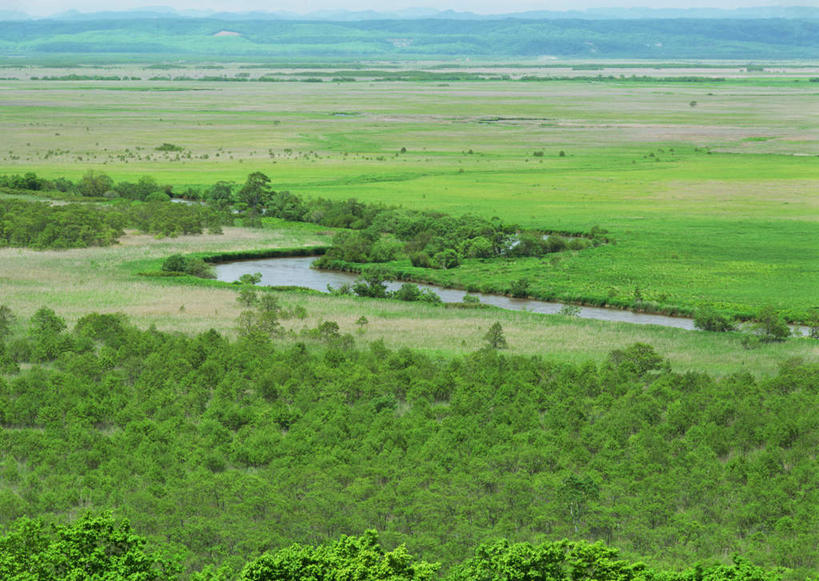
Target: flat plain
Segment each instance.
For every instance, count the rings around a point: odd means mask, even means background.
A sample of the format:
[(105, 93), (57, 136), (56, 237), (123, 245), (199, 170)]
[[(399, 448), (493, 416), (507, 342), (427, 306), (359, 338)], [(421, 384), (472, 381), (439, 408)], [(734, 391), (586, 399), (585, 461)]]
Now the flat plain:
[[(146, 78), (157, 72), (134, 65), (95, 70), (8, 68), (9, 81), (0, 81), (0, 130), (4, 134), (0, 173), (37, 172), (40, 176), (78, 178), (91, 168), (121, 181), (148, 175), (180, 192), (190, 187), (205, 189), (220, 179), (241, 183), (249, 172), (263, 171), (276, 188), (308, 197), (347, 198), (457, 214), (470, 213), (548, 230), (580, 232), (599, 224), (617, 242), (548, 260), (528, 259), (490, 265), (476, 260), (428, 276), (437, 282), (504, 292), (510, 282), (525, 277), (538, 295), (580, 302), (618, 304), (639, 297), (663, 310), (686, 312), (705, 303), (747, 318), (769, 303), (793, 321), (808, 321), (819, 289), (819, 120), (811, 111), (819, 86), (804, 75), (805, 69), (771, 68), (776, 73), (748, 73), (740, 66), (728, 63), (722, 68), (687, 69), (688, 82), (668, 77), (670, 71), (637, 66), (626, 71), (639, 77), (538, 81), (403, 82), (366, 80), (333, 83), (327, 70), (323, 82), (212, 82), (199, 80), (47, 81), (30, 78), (90, 73)], [(230, 327), (236, 316), (233, 291), (172, 286), (136, 279), (131, 263), (141, 257), (157, 258), (173, 252), (282, 246), (328, 240), (313, 231), (281, 229), (165, 242), (128, 237), (119, 248), (53, 252), (2, 250), (4, 300), (28, 314), (44, 303), (56, 304), (71, 318), (91, 310), (122, 311), (169, 328), (185, 328)], [(636, 337), (656, 344), (651, 334), (679, 336), (680, 359), (724, 372), (742, 368), (771, 370), (777, 357), (743, 353), (738, 339), (656, 329), (618, 331), (624, 340), (601, 339), (600, 330), (618, 327), (570, 320), (558, 324), (586, 337), (547, 342), (573, 352), (601, 355), (612, 346)], [(456, 325), (431, 344), (420, 330), (414, 306), (365, 307), (390, 313), (387, 336), (399, 343), (431, 345), (440, 352), (472, 348)], [(528, 314), (494, 313), (490, 316), (530, 333), (518, 343), (528, 353), (542, 351), (540, 318)], [(320, 318), (358, 317), (361, 303), (311, 296), (310, 311)], [(432, 309), (430, 317), (481, 327), (475, 316)], [(811, 342), (797, 342), (771, 350), (816, 356)], [(190, 79), (213, 71), (188, 65), (183, 72)], [(179, 145), (183, 152), (157, 152), (162, 142)], [(225, 65), (227, 73), (241, 75), (241, 65)], [(508, 74), (501, 65), (480, 68)], [(116, 283), (98, 283), (115, 273)], [(254, 78), (266, 71), (251, 68)]]

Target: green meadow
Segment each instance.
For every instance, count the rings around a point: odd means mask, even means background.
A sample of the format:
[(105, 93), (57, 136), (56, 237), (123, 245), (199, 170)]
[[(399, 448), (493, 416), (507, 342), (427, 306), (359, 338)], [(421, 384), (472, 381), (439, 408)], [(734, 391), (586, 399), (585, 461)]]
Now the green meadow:
[[(0, 125), (5, 145), (0, 152), (0, 172), (78, 178), (89, 169), (105, 172), (118, 181), (150, 175), (182, 192), (189, 187), (204, 189), (220, 179), (241, 183), (252, 170), (269, 175), (275, 188), (308, 197), (347, 198), (457, 214), (472, 213), (545, 230), (583, 232), (599, 224), (616, 243), (544, 260), (530, 259), (499, 264), (468, 261), (456, 270), (417, 272), (416, 277), (467, 288), (507, 293), (511, 282), (526, 277), (533, 296), (594, 304), (629, 305), (638, 300), (664, 311), (688, 313), (705, 303), (746, 319), (769, 303), (793, 321), (808, 321), (819, 289), (819, 145), (816, 116), (811, 113), (819, 87), (805, 79), (733, 71), (733, 79), (687, 82), (657, 79), (639, 82), (554, 81), (245, 83), (130, 81), (31, 81), (24, 78), (0, 83)], [(182, 152), (160, 152), (154, 148), (166, 142), (181, 146)], [(726, 71), (705, 69), (693, 72), (716, 77)], [(149, 72), (130, 65), (126, 72), (143, 76)]]

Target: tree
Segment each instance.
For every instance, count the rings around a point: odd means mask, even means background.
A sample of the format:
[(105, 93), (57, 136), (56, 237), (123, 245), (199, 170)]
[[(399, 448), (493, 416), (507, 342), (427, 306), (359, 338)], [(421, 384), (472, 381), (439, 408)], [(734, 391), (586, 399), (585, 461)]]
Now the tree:
[(563, 480), (562, 484), (558, 491), (558, 496), (564, 504), (569, 514), (570, 519), (574, 527), (575, 533), (579, 532), (579, 525), (587, 510), (587, 505), (589, 501), (596, 500), (599, 496), (600, 489), (598, 484), (593, 480), (587, 476), (581, 478), (573, 474), (571, 474)]
[(369, 322), (367, 318), (363, 315), (357, 319), (355, 323), (358, 327), (358, 332), (363, 335), (365, 329)]
[(501, 326), (499, 322), (496, 321), (489, 329), (484, 338), (487, 342), (490, 349), (503, 349), (508, 347), (508, 345)]
[(759, 340), (763, 342), (773, 342), (784, 341), (791, 334), (790, 329), (785, 321), (772, 305), (767, 305), (761, 309), (755, 318), (755, 321), (751, 328), (752, 332), (759, 337)]
[(206, 196), (207, 201), (215, 208), (220, 211), (226, 210), (230, 206), (233, 201), (233, 184), (226, 181), (218, 181), (211, 187)]
[(330, 343), (335, 339), (340, 338), (340, 326), (334, 321), (323, 321), (318, 326), (316, 330), (319, 338), (323, 341)]
[(108, 175), (90, 170), (88, 170), (77, 184), (77, 190), (82, 196), (91, 197), (102, 197), (105, 193), (113, 188), (114, 182)]
[(248, 273), (241, 275), (238, 281), (240, 284), (249, 285), (255, 285), (260, 283), (263, 277), (262, 273), (258, 272), (252, 274)]
[(147, 176), (143, 176), (138, 181), (135, 188), (135, 193), (138, 200), (145, 200), (152, 194), (161, 192), (161, 188), (153, 177)]
[(639, 377), (643, 377), (651, 371), (667, 371), (671, 368), (669, 362), (656, 352), (652, 346), (645, 343), (637, 342), (620, 351), (620, 349), (611, 351), (609, 355), (609, 361), (616, 366), (632, 372)]
[(436, 572), (440, 565), (421, 561), (416, 563), (403, 545), (390, 552), (384, 552), (379, 543), (375, 530), (368, 530), (360, 537), (343, 536), (331, 546), (305, 546), (297, 544), (272, 554), (267, 553), (245, 566), (240, 575), (240, 581), (300, 581), (308, 579), (314, 581), (339, 581), (343, 580), (370, 581), (431, 581), (437, 577)]
[(276, 297), (269, 293), (263, 293), (259, 297), (253, 287), (245, 287), (240, 291), (237, 301), (248, 309), (240, 313), (239, 320), (239, 335), (246, 337), (272, 337), (282, 335), (284, 330), (279, 320), (283, 313), (282, 308)]
[(808, 332), (808, 336), (814, 339), (819, 339), (819, 308), (813, 308), (809, 313), (808, 318), (809, 328)]
[(31, 334), (34, 339), (32, 354), (34, 361), (46, 361), (56, 359), (60, 353), (70, 348), (71, 344), (70, 337), (63, 334), (67, 327), (65, 321), (51, 309), (47, 307), (42, 307), (35, 312), (30, 321), (31, 325)]
[(115, 522), (110, 513), (96, 516), (87, 514), (71, 525), (46, 527), (41, 521), (23, 518), (16, 521), (7, 535), (0, 537), (0, 579), (94, 579), (158, 581), (178, 578), (181, 568), (178, 558), (168, 559), (145, 551), (146, 539), (133, 533), (127, 521)]
[(0, 341), (4, 340), (6, 336), (10, 333), (11, 327), (15, 321), (15, 317), (9, 306), (2, 304), (4, 305), (0, 305)]
[(248, 209), (261, 212), (270, 201), (273, 193), (269, 186), (270, 180), (268, 176), (261, 172), (254, 172), (249, 174), (244, 184), (237, 194), (238, 200), (244, 203)]
[(386, 273), (379, 268), (372, 268), (363, 273), (360, 279), (356, 280), (353, 286), (353, 291), (357, 296), (375, 298), (387, 298), (387, 288), (385, 283)]

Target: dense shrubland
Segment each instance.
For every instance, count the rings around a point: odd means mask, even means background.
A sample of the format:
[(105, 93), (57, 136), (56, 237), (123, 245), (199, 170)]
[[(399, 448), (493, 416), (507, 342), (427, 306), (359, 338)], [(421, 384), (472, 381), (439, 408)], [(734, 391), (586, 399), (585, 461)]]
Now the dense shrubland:
[(41, 249), (50, 248), (69, 248), (95, 246), (106, 246), (115, 243), (124, 232), (127, 221), (124, 215), (118, 212), (107, 212), (84, 204), (52, 205), (42, 202), (33, 202), (10, 199), (0, 199), (0, 246), (29, 247)]
[[(650, 346), (640, 344), (614, 351), (603, 364), (572, 365), (485, 349), (468, 356), (441, 360), (407, 349), (391, 351), (380, 342), (355, 346), (367, 338), (344, 335), (331, 320), (296, 335), (282, 329), (285, 306), (249, 294), (241, 338), (232, 342), (214, 330), (194, 337), (135, 328), (120, 315), (88, 315), (70, 329), (55, 311), (43, 308), (26, 325), (4, 309), (0, 362), (0, 522), (5, 526), (24, 516), (63, 521), (78, 511), (110, 509), (131, 521), (135, 531), (180, 553), (186, 572), (211, 564), (236, 572), (261, 553), (300, 543), (317, 544), (375, 527), (387, 548), (405, 543), (412, 553), (441, 564), (441, 572), (481, 571), (456, 578), (498, 578), (490, 567), (556, 554), (552, 547), (480, 549), (475, 563), (459, 565), (483, 542), (497, 538), (536, 543), (564, 538), (602, 542), (668, 570), (719, 561), (736, 552), (765, 567), (785, 567), (788, 580), (815, 574), (819, 557), (819, 477), (814, 456), (819, 442), (818, 365), (789, 360), (775, 377), (763, 379), (740, 373), (719, 380), (702, 373), (677, 374)], [(730, 578), (704, 576), (701, 571), (682, 578)], [(283, 326), (298, 330), (298, 318)]]
[[(489, 259), (503, 257), (541, 257), (554, 252), (577, 250), (607, 242), (606, 231), (596, 227), (586, 234), (567, 238), (555, 233), (522, 229), (515, 225), (504, 224), (499, 218), (487, 219), (472, 215), (456, 217), (440, 212), (414, 210), (360, 202), (354, 199), (336, 201), (322, 198), (306, 199), (286, 191), (273, 191), (269, 177), (259, 171), (249, 174), (241, 188), (220, 180), (204, 192), (191, 189), (184, 196), (196, 199), (204, 199), (214, 211), (222, 214), (222, 219), (231, 214), (240, 217), (245, 225), (258, 225), (261, 215), (292, 221), (308, 222), (342, 230), (335, 235), (332, 246), (317, 266), (344, 268), (347, 263), (384, 263), (406, 258), (416, 267), (447, 269), (456, 267), (466, 258)], [(51, 182), (30, 174), (0, 177), (0, 186), (26, 191), (62, 191), (85, 197), (118, 198), (151, 202), (168, 201), (173, 191), (169, 186), (161, 187), (152, 177), (144, 176), (137, 183), (115, 182), (105, 174), (89, 171), (75, 184), (63, 178)], [(168, 208), (152, 205), (149, 211), (132, 210), (132, 220), (148, 231), (158, 230), (151, 221), (156, 213), (168, 213)], [(185, 223), (178, 227), (187, 234)]]
[(202, 234), (206, 229), (212, 232), (220, 232), (222, 219), (219, 215), (207, 208), (156, 202), (140, 202), (109, 205), (74, 203), (55, 205), (44, 202), (10, 199), (0, 199), (0, 246), (62, 249), (114, 245), (124, 233), (125, 228), (134, 228), (141, 232), (164, 236), (172, 236), (184, 234)]

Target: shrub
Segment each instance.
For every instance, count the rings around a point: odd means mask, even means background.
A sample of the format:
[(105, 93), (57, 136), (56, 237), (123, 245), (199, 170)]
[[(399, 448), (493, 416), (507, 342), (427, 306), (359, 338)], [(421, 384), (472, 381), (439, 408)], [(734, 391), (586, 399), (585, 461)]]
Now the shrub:
[(410, 260), (412, 265), (416, 267), (425, 268), (432, 268), (432, 262), (428, 254), (424, 252), (417, 252), (410, 255)]
[(415, 284), (409, 283), (405, 283), (396, 291), (391, 294), (391, 298), (393, 298), (404, 301), (416, 301), (420, 300), (421, 294), (420, 288)]
[(567, 243), (565, 239), (561, 236), (552, 234), (554, 235), (550, 235), (546, 241), (547, 252), (551, 253), (563, 251), (567, 248)]
[(707, 306), (703, 306), (696, 311), (694, 319), (694, 324), (696, 328), (703, 330), (715, 332), (725, 332), (735, 330), (735, 326), (729, 318)]
[(161, 270), (165, 272), (185, 273), (200, 278), (215, 278), (215, 274), (212, 267), (201, 259), (190, 257), (185, 257), (179, 254), (175, 254), (170, 256), (164, 260), (161, 266)]
[(752, 332), (757, 335), (762, 342), (773, 342), (784, 341), (791, 333), (789, 327), (779, 313), (773, 307), (769, 305), (762, 308), (755, 318), (755, 322), (752, 327)]
[(421, 290), (419, 301), (432, 304), (439, 304), (443, 302), (439, 295), (431, 289), (426, 288)]
[(491, 349), (503, 349), (508, 347), (508, 344), (506, 340), (500, 323), (496, 321), (489, 329), (484, 338), (487, 342), (487, 347)]
[(146, 202), (169, 202), (171, 198), (164, 192), (159, 191), (148, 194), (145, 199)]
[(186, 262), (187, 264), (186, 258), (180, 254), (176, 254), (170, 256), (163, 261), (161, 268), (162, 271), (169, 272), (185, 272)]
[(578, 317), (580, 313), (580, 307), (576, 305), (568, 304), (564, 304), (560, 309), (558, 314), (569, 317)]
[(432, 260), (433, 265), (438, 268), (445, 269), (455, 268), (460, 265), (461, 259), (460, 255), (454, 250), (449, 248), (435, 254)]
[(165, 142), (161, 145), (155, 148), (156, 151), (171, 152), (180, 152), (184, 150), (184, 148), (180, 146), (170, 143)]
[(511, 286), (511, 293), (513, 297), (518, 298), (525, 298), (528, 296), (529, 288), (529, 283), (527, 279), (523, 278), (513, 282)]

